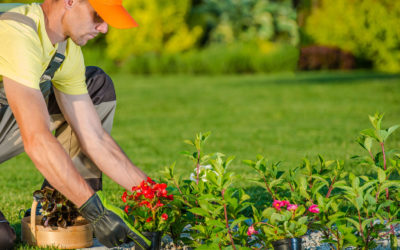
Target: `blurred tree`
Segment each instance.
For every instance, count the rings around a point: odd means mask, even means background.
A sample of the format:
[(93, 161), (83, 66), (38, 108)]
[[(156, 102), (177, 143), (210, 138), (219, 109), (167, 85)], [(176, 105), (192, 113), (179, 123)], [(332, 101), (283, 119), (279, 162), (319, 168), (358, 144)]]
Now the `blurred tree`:
[(208, 43), (231, 43), (237, 41), (243, 42), (260, 40), (289, 43), (296, 46), (299, 42), (298, 26), (296, 22), (296, 12), (292, 5), (292, 0), (222, 0), (197, 0), (196, 4), (192, 12), (194, 17), (198, 19), (196, 23), (202, 23), (206, 31), (205, 35)]
[(342, 49), (350, 51), (359, 58), (366, 59), (372, 61), (376, 69), (389, 72), (400, 72), (400, 1), (386, 0), (337, 0), (333, 1), (327, 0), (322, 0), (320, 8), (314, 8), (306, 23), (305, 30), (310, 37), (318, 44), (336, 46)]
[(125, 1), (125, 6), (129, 12), (133, 14), (134, 18), (138, 21), (139, 27), (134, 29), (126, 30), (111, 29), (106, 38), (108, 46), (107, 53), (113, 60), (122, 60), (132, 55), (141, 55), (150, 52), (158, 54), (163, 53), (174, 53), (188, 50), (194, 47), (199, 38), (202, 33), (202, 29), (199, 25), (191, 28), (186, 24), (187, 16), (191, 8), (191, 0), (176, 0), (172, 1), (158, 0), (137, 0), (133, 1)]

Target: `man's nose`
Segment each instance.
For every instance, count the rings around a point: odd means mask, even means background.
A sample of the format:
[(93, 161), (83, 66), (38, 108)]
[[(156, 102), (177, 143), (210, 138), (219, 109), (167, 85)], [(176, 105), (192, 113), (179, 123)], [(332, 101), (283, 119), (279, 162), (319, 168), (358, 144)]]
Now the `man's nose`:
[(103, 22), (101, 23), (96, 26), (96, 30), (104, 34), (107, 33), (108, 29), (108, 24), (105, 22)]

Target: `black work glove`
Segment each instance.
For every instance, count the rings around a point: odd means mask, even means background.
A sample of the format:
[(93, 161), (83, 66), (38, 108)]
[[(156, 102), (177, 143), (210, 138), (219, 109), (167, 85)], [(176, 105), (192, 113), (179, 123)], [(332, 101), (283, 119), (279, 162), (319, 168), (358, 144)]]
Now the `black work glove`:
[(128, 217), (126, 213), (120, 209), (107, 203), (103, 196), (102, 192), (98, 191), (87, 201), (79, 209), (79, 211), (83, 217), (91, 223), (93, 227), (95, 235), (99, 241), (107, 247), (115, 247), (130, 241), (134, 241), (137, 246), (143, 249), (148, 249), (152, 243), (148, 239), (135, 229), (128, 223)]

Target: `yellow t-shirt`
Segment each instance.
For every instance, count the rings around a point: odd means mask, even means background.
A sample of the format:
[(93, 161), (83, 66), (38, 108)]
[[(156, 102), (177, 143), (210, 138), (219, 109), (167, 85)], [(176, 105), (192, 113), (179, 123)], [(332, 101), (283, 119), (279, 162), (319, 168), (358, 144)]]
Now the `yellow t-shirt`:
[[(58, 45), (53, 46), (47, 34), (45, 27), (44, 15), (42, 9), (38, 3), (24, 5), (6, 4), (0, 4), (0, 12), (5, 11), (16, 12), (28, 16), (34, 21), (37, 26), (38, 33), (28, 25), (12, 20), (0, 20), (0, 76), (5, 76), (21, 84), (35, 89), (39, 89), (40, 79), (50, 62), (57, 49)], [(85, 70), (84, 61), (81, 48), (68, 38), (65, 55), (65, 59), (61, 66), (56, 72), (52, 81), (53, 85), (62, 92), (68, 94), (75, 95), (87, 93), (85, 81)]]

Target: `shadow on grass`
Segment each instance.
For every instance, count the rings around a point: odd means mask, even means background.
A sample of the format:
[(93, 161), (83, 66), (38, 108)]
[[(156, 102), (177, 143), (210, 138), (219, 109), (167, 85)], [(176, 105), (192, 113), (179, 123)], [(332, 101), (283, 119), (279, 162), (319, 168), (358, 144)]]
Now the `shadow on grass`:
[(300, 72), (293, 74), (289, 74), (273, 75), (261, 78), (250, 79), (244, 83), (242, 81), (238, 82), (238, 85), (259, 84), (273, 83), (274, 84), (326, 84), (330, 83), (339, 84), (347, 84), (356, 83), (364, 81), (385, 80), (400, 80), (400, 74), (392, 74), (377, 72), (342, 72)]

